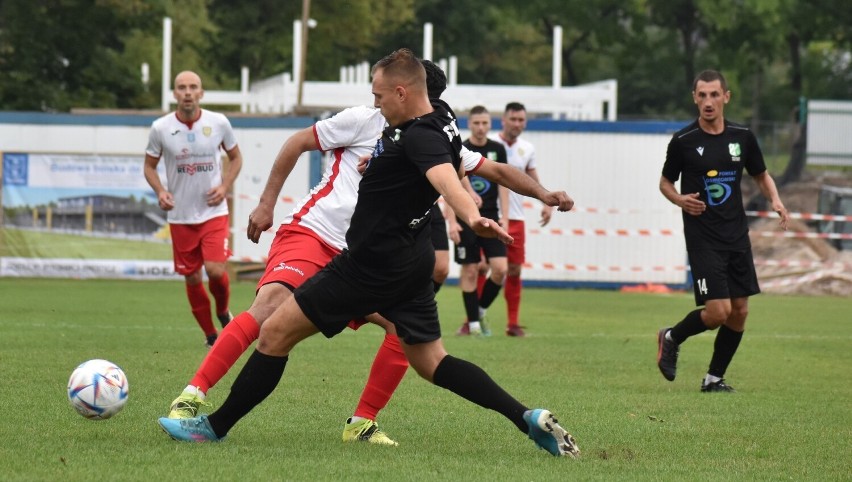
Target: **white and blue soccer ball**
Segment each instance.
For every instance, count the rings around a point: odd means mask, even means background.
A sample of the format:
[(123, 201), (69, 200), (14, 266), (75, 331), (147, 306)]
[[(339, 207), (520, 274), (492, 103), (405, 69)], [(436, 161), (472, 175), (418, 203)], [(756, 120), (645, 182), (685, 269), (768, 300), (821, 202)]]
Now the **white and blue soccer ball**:
[(68, 382), (67, 392), (70, 403), (79, 414), (88, 419), (95, 420), (107, 419), (118, 413), (124, 406), (128, 400), (129, 388), (127, 377), (120, 367), (109, 361), (100, 359), (93, 359), (80, 364), (72, 373)]

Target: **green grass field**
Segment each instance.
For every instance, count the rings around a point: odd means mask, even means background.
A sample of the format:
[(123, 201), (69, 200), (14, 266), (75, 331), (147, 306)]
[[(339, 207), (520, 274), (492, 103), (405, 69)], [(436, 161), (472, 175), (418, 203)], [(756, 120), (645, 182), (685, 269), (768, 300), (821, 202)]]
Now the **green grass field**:
[[(507, 420), (427, 383), (410, 371), (378, 422), (401, 446), (394, 448), (340, 442), (344, 420), (351, 415), (383, 333), (373, 325), (327, 340), (317, 336), (296, 347), (277, 391), (231, 431), (224, 443), (197, 445), (173, 442), (155, 423), (187, 382), (206, 353), (202, 334), (191, 318), (181, 282), (38, 280), (0, 278), (0, 479), (5, 480), (431, 480), (850, 480), (852, 473), (852, 299), (764, 296), (753, 298), (747, 333), (726, 378), (738, 394), (702, 394), (698, 389), (711, 355), (713, 334), (700, 334), (682, 347), (677, 381), (666, 382), (655, 368), (656, 329), (681, 318), (693, 306), (690, 295), (623, 294), (618, 292), (526, 289), (522, 313), (530, 335), (522, 340), (501, 336), (504, 308), (500, 299), (490, 311), (495, 335), (485, 340), (452, 336), (463, 316), (458, 288), (448, 285), (438, 294), (448, 351), (476, 363), (526, 405), (548, 407), (575, 436), (583, 453), (580, 459), (555, 458), (537, 448)], [(122, 412), (108, 421), (88, 421), (74, 413), (65, 395), (67, 378), (78, 363), (91, 358), (106, 358), (121, 365), (130, 379), (130, 400)], [(233, 285), (233, 311), (248, 307), (255, 287), (250, 282)], [(233, 370), (207, 398), (216, 406), (222, 403), (237, 372)]]
[(32, 231), (0, 227), (0, 257), (4, 256), (46, 258), (61, 258), (147, 260), (172, 260), (171, 244), (164, 242), (160, 243), (130, 239), (115, 239), (51, 232)]

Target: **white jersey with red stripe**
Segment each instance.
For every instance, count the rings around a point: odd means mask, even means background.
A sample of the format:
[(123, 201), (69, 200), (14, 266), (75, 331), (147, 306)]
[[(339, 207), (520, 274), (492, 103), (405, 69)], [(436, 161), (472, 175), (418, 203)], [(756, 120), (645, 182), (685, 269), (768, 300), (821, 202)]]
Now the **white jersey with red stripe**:
[(222, 184), (222, 172), (220, 147), (230, 150), (238, 145), (231, 124), (225, 116), (219, 113), (201, 109), (198, 118), (191, 122), (182, 122), (174, 112), (156, 119), (152, 124), (146, 149), (146, 154), (164, 161), (166, 174), (167, 188), (174, 196), (175, 207), (166, 213), (168, 222), (175, 224), (199, 224), (216, 217), (228, 214), (227, 203), (223, 202), (216, 206), (207, 206), (207, 191)]
[[(531, 169), (536, 169), (535, 156), (535, 150), (533, 144), (519, 137), (514, 140), (511, 144), (502, 137), (502, 134), (492, 138), (503, 144), (506, 150), (508, 164), (524, 173)], [(525, 220), (524, 214), (523, 205), (524, 196), (510, 190), (509, 195), (509, 220)]]
[(301, 226), (310, 229), (331, 246), (341, 250), (346, 248), (345, 234), (348, 229), (357, 199), (358, 187), (362, 176), (357, 169), (360, 157), (371, 155), (386, 122), (379, 109), (365, 106), (359, 106), (346, 109), (332, 117), (318, 122), (313, 127), (316, 143), (323, 152), (332, 151), (322, 179), (297, 205), (282, 223)]
[[(341, 250), (347, 247), (345, 238), (355, 207), (361, 175), (356, 169), (361, 156), (370, 156), (387, 123), (379, 110), (365, 105), (346, 109), (332, 117), (316, 123), (313, 128), (317, 144), (323, 152), (332, 152), (321, 181), (297, 204), (292, 212), (285, 217), (282, 223), (308, 228), (330, 245)], [(462, 163), (466, 172), (473, 172), (484, 160), (481, 155), (463, 148), (462, 153)]]

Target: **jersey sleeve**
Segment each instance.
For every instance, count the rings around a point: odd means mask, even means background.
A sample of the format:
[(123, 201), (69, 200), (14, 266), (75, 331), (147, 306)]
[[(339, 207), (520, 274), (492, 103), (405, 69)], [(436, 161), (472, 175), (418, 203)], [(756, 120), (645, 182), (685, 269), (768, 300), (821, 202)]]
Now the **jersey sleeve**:
[(422, 125), (414, 125), (406, 133), (404, 148), (407, 156), (415, 165), (421, 173), (425, 174), (428, 170), (437, 165), (445, 163), (452, 163), (452, 146), (444, 133), (434, 128)]
[(747, 142), (747, 156), (745, 160), (745, 168), (749, 175), (754, 176), (758, 175), (767, 170), (762, 152), (754, 134), (750, 131), (748, 131)]
[(682, 171), (682, 159), (679, 154), (679, 150), (677, 147), (676, 138), (673, 136), (668, 145), (667, 149), (665, 162), (663, 166), (662, 175), (671, 182), (673, 183), (677, 181)]
[(381, 128), (384, 123), (383, 119), (374, 109), (362, 106), (345, 109), (332, 117), (319, 121), (315, 125), (315, 131), (319, 146), (324, 151), (344, 147), (374, 143), (381, 132)]
[[(463, 145), (460, 151), (460, 156), (462, 161), (462, 165), (466, 174), (470, 174), (477, 170), (486, 159), (479, 153), (471, 150)], [(503, 162), (506, 163), (505, 154), (505, 149), (503, 152), (504, 155)]]
[(159, 159), (162, 155), (162, 145), (161, 138), (159, 134), (159, 130), (155, 121), (150, 128), (148, 142), (145, 152), (149, 156)]
[(223, 114), (223, 130), (222, 147), (227, 151), (234, 149), (237, 145), (237, 140), (233, 129), (231, 124), (227, 118)]

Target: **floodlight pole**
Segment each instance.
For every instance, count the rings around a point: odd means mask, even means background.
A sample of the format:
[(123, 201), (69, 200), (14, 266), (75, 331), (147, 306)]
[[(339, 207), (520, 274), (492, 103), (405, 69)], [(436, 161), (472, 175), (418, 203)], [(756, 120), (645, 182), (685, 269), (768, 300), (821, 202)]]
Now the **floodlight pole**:
[(432, 60), (433, 54), (432, 48), (433, 46), (433, 24), (429, 22), (424, 23), (423, 38), (423, 51), (422, 58), (426, 60)]
[(161, 110), (167, 113), (170, 109), (171, 75), (171, 55), (172, 33), (172, 22), (170, 17), (164, 17), (163, 22), (163, 43), (162, 64), (161, 91)]
[(296, 112), (302, 112), (303, 92), (305, 76), (308, 39), (308, 27), (310, 8), (310, 0), (303, 0), (301, 26), (301, 46), (300, 44), (301, 50), (299, 58), (300, 65), (299, 70), (298, 86)]
[(561, 26), (554, 26), (553, 31), (553, 38), (552, 67), (553, 71), (552, 74), (552, 86), (557, 89), (561, 87), (562, 61), (562, 50), (563, 30)]

